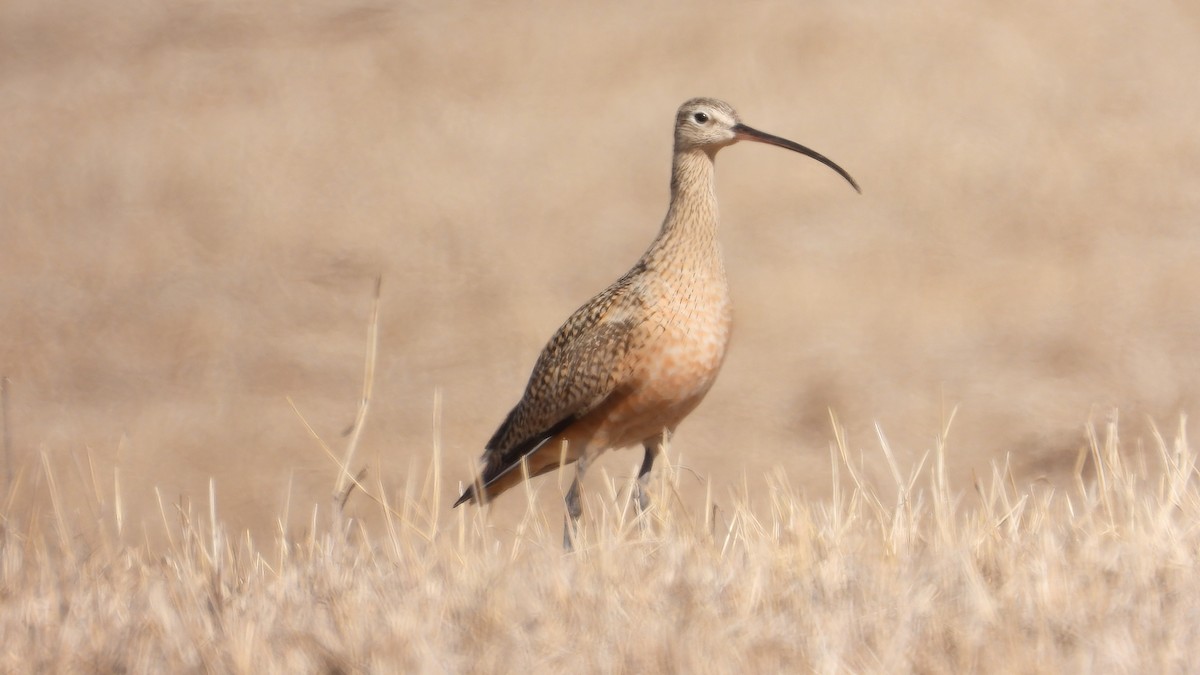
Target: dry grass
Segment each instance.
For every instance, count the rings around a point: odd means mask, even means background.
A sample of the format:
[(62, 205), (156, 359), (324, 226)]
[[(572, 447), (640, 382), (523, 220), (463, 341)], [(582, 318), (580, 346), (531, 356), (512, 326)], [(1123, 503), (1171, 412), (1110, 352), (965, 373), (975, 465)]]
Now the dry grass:
[[(1001, 466), (975, 484), (980, 506), (960, 509), (958, 492), (945, 481), (946, 444), (939, 442), (922, 470), (901, 471), (886, 441), (871, 455), (894, 466), (895, 482), (881, 490), (864, 479), (861, 462), (845, 444), (834, 443), (833, 499), (806, 500), (779, 474), (748, 483), (770, 507), (755, 511), (744, 491), (690, 512), (674, 498), (681, 473), (663, 470), (654, 508), (635, 518), (624, 485), (605, 480), (609, 493), (591, 497), (578, 553), (560, 552), (558, 509), (548, 515), (533, 503), (516, 530), (498, 529), (476, 510), (441, 519), (436, 459), (424, 482), (380, 505), (384, 526), (376, 529), (314, 510), (306, 534), (263, 540), (225, 529), (215, 492), (206, 504), (164, 505), (160, 526), (169, 542), (163, 553), (122, 545), (120, 506), (96, 494), (100, 530), (85, 537), (61, 510), (23, 522), (8, 518), (0, 542), (0, 628), (4, 671), (87, 672), (774, 672), (1181, 672), (1191, 669), (1200, 627), (1200, 578), (1194, 573), (1200, 548), (1200, 497), (1195, 454), (1183, 434), (1157, 442), (1153, 468), (1130, 466), (1112, 421), (1092, 435), (1091, 456), (1098, 477), (1062, 491), (1045, 486), (1017, 487)], [(60, 489), (48, 466), (43, 475), (52, 494)]]

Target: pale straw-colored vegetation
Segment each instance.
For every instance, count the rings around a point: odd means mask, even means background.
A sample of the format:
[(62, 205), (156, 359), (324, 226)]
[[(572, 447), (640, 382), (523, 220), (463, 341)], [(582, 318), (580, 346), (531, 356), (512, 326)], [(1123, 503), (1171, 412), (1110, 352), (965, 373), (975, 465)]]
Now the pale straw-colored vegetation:
[[(1015, 485), (1001, 465), (966, 486), (947, 485), (943, 462), (954, 446), (943, 435), (918, 467), (900, 468), (882, 435), (876, 450), (854, 451), (839, 433), (831, 444), (833, 498), (814, 501), (795, 491), (781, 474), (747, 479), (744, 490), (692, 508), (676, 500), (679, 466), (664, 467), (652, 510), (636, 518), (624, 483), (606, 478), (590, 496), (578, 553), (560, 550), (560, 516), (534, 504), (515, 530), (497, 528), (477, 509), (445, 513), (436, 455), (423, 479), (385, 499), (383, 489), (364, 484), (383, 516), (377, 529), (316, 507), (308, 531), (261, 540), (222, 526), (219, 494), (213, 489), (206, 503), (162, 504), (159, 527), (169, 543), (160, 551), (125, 542), (119, 483), (81, 473), (93, 487), (87, 518), (72, 518), (59, 508), (68, 482), (49, 468), (25, 478), (23, 488), (48, 490), (54, 509), (5, 522), (0, 547), (0, 629), (4, 637), (3, 670), (57, 672), (842, 672), (1178, 672), (1190, 669), (1200, 634), (1200, 578), (1194, 573), (1200, 542), (1200, 489), (1184, 423), (1143, 455), (1127, 454), (1114, 420), (1095, 428), (1072, 489)], [(895, 481), (875, 486), (862, 478), (864, 462), (887, 462)], [(749, 509), (748, 492), (766, 492), (768, 509)], [(532, 491), (554, 485), (534, 481)]]

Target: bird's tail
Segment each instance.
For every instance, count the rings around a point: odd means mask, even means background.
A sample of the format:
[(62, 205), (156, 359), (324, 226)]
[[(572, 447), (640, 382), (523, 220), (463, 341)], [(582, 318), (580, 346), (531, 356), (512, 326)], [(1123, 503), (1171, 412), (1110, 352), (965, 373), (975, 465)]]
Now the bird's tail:
[[(523, 481), (527, 475), (532, 478), (559, 468), (563, 459), (561, 448), (552, 448), (550, 444), (542, 444), (527, 454), (510, 463), (486, 467), (474, 483), (466, 488), (452, 507), (457, 507), (465, 503), (486, 503)], [(568, 463), (573, 460), (567, 456)], [(527, 467), (522, 471), (522, 464)]]

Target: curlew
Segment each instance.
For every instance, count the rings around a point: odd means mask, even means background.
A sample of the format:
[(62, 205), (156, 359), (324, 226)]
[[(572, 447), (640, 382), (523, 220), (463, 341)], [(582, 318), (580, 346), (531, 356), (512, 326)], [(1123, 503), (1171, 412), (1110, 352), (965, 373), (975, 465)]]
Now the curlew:
[(655, 459), (680, 422), (700, 403), (715, 381), (725, 357), (731, 326), (731, 303), (721, 251), (717, 240), (718, 210), (714, 187), (714, 158), (721, 148), (743, 140), (770, 144), (806, 155), (833, 169), (861, 193), (854, 179), (834, 162), (803, 145), (745, 126), (729, 104), (712, 98), (695, 98), (684, 103), (676, 112), (669, 209), (656, 239), (628, 272), (573, 313), (548, 342), (537, 361), (523, 395), (486, 445), (478, 478), (453, 505), (494, 498), (527, 477), (538, 476), (575, 461), (577, 473), (565, 497), (567, 513), (563, 546), (571, 548), (575, 524), (581, 515), (580, 482), (590, 462), (604, 450), (642, 444), (646, 452), (634, 488), (639, 511), (647, 506), (646, 486)]

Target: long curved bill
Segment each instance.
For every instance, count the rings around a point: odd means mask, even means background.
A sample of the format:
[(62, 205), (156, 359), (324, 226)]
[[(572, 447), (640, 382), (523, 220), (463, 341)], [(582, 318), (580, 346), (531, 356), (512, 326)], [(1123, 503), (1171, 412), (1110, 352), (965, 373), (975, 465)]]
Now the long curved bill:
[(827, 166), (835, 171), (847, 181), (855, 190), (861, 194), (861, 189), (855, 180), (843, 169), (831, 160), (817, 152), (795, 142), (763, 132), (739, 123), (733, 126), (735, 139), (765, 143), (791, 150), (807, 156)]

